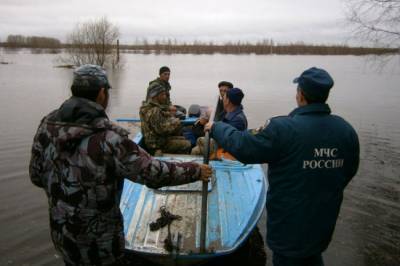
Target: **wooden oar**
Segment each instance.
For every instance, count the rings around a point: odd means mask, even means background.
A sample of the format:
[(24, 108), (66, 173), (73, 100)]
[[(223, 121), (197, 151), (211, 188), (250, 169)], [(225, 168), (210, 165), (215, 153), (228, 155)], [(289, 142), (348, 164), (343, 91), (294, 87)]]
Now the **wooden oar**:
[[(207, 212), (208, 204), (207, 205), (208, 197), (208, 182), (204, 181), (203, 180), (202, 187), (202, 195), (201, 216), (201, 221), (200, 242), (200, 252), (202, 253), (206, 253), (206, 240), (207, 220), (207, 216), (208, 216)], [(203, 163), (207, 165), (209, 164), (210, 150), (210, 134), (207, 130), (205, 133), (205, 141), (204, 154)], [(214, 111), (210, 116), (209, 121), (213, 121), (214, 119), (216, 109), (216, 107)]]

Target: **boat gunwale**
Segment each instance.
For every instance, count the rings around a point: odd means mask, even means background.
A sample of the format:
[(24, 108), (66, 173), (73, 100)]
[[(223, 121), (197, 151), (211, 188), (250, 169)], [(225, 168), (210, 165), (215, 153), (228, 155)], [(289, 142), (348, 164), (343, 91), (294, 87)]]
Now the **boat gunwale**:
[[(251, 233), (257, 225), (265, 209), (266, 203), (266, 194), (268, 187), (267, 183), (266, 174), (261, 164), (254, 164), (254, 166), (258, 166), (262, 175), (260, 179), (262, 183), (262, 188), (260, 192), (260, 196), (257, 204), (255, 208), (259, 210), (257, 213), (253, 213), (252, 217), (255, 217), (248, 220), (251, 221), (250, 225), (245, 227), (246, 229), (241, 233), (239, 237), (235, 243), (232, 247), (223, 250), (204, 253), (196, 253), (194, 252), (186, 254), (177, 254), (176, 252), (166, 253), (162, 253), (152, 252), (130, 249), (125, 248), (126, 252), (137, 254), (140, 256), (150, 257), (162, 259), (173, 258), (173, 259), (194, 260), (205, 260), (227, 255), (231, 254), (237, 250), (249, 237)], [(142, 142), (143, 138), (141, 131), (139, 131), (132, 140), (139, 145)], [(137, 123), (141, 121), (137, 119), (117, 119), (116, 122), (126, 122)], [(156, 189), (155, 193), (165, 194), (168, 193), (185, 193), (185, 191), (161, 191)], [(182, 120), (183, 124), (188, 125), (193, 124), (194, 121), (191, 117), (187, 120)], [(173, 159), (183, 155), (184, 156), (188, 156), (181, 154), (168, 154), (168, 159)], [(201, 193), (197, 191), (188, 192), (191, 193)], [(227, 168), (231, 168), (228, 165)], [(138, 184), (134, 183), (137, 185), (142, 185)], [(194, 158), (197, 156), (193, 156)]]

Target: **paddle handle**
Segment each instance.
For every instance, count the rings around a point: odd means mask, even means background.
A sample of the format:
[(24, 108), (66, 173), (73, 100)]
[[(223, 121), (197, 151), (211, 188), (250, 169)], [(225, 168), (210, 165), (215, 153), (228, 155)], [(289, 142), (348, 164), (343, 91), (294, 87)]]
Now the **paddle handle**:
[[(202, 195), (201, 216), (201, 223), (200, 248), (200, 252), (205, 254), (206, 250), (206, 239), (207, 217), (207, 211), (208, 203), (207, 205), (208, 197), (208, 182), (204, 181), (202, 183)], [(209, 164), (210, 142), (210, 136), (208, 130), (205, 134), (205, 145), (204, 150), (205, 154), (204, 155), (203, 163), (208, 165)]]
[[(206, 240), (207, 218), (207, 213), (208, 203), (207, 205), (208, 197), (208, 182), (203, 181), (202, 186), (202, 195), (201, 216), (201, 220), (200, 243), (200, 252), (202, 253), (206, 253)], [(205, 135), (204, 152), (203, 163), (207, 165), (209, 164), (210, 150), (210, 132), (206, 130)], [(209, 121), (213, 121), (215, 116), (216, 109), (210, 114)], [(215, 100), (215, 101), (218, 105), (218, 102), (219, 96), (217, 96)]]

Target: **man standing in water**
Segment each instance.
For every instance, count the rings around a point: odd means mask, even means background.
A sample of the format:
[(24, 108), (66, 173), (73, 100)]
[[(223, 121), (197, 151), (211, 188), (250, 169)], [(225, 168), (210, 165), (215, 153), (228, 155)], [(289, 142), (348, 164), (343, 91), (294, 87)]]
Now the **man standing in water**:
[(358, 169), (359, 161), (359, 141), (356, 133), (350, 124), (340, 117), (332, 114), (330, 109), (326, 102), (330, 91), (334, 83), (332, 78), (325, 70), (313, 67), (303, 72), (294, 82), (298, 84), (296, 98), (298, 107), (287, 116), (276, 117), (268, 120), (265, 126), (256, 131), (240, 131), (222, 122), (211, 122), (206, 125), (206, 130), (211, 130), (212, 137), (226, 150), (243, 163), (268, 163), (268, 174), (269, 188), (267, 194), (267, 242), (273, 253), (273, 262), (275, 266), (287, 265), (318, 266), (323, 265), (322, 252), (326, 250), (331, 240), (343, 198), (343, 191)]
[(200, 180), (207, 181), (212, 172), (208, 166), (194, 163), (172, 163), (155, 160), (145, 151), (128, 138), (128, 132), (110, 122), (105, 112), (108, 103), (110, 86), (105, 71), (98, 66), (92, 65), (85, 65), (75, 70), (71, 90), (73, 96), (62, 104), (60, 108), (43, 118), (34, 139), (29, 170), (31, 180), (35, 185), (44, 189), (48, 197), (51, 235), (55, 247), (61, 254), (66, 265), (127, 265), (124, 253), (123, 221), (119, 207), (124, 178), (155, 188), (163, 186), (183, 184)]

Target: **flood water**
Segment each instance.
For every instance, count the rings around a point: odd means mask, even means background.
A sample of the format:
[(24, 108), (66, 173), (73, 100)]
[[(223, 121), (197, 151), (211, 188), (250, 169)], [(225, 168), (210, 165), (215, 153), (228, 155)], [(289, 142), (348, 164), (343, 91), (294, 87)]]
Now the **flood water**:
[[(171, 68), (171, 97), (174, 103), (187, 107), (192, 103), (207, 105), (214, 104), (218, 92), (217, 83), (222, 80), (229, 80), (245, 92), (244, 105), (250, 128), (263, 125), (268, 117), (288, 114), (295, 106), (296, 86), (290, 82), (305, 69), (315, 65), (327, 69), (336, 81), (328, 101), (334, 113), (342, 116), (354, 126), (359, 135), (361, 147), (361, 162), (359, 171), (345, 191), (345, 197), (331, 245), (324, 254), (325, 265), (361, 266), (366, 265), (400, 265), (400, 64), (395, 63), (382, 70), (368, 64), (365, 57), (347, 56), (274, 56), (238, 55), (148, 55), (124, 54), (124, 68), (109, 72), (112, 85), (109, 113), (111, 120), (120, 117), (138, 117), (138, 110), (145, 93), (148, 82), (156, 77), (160, 66), (167, 65)], [(70, 95), (69, 89), (73, 70), (56, 68), (58, 55), (44, 54), (32, 54), (27, 50), (16, 52), (0, 51), (1, 59), (12, 64), (0, 65), (0, 255), (0, 265), (62, 265), (62, 261), (54, 250), (49, 236), (47, 206), (45, 194), (29, 182), (28, 168), (32, 138), (41, 118), (57, 107)], [(260, 227), (265, 233), (265, 221), (261, 220)], [(271, 266), (271, 258), (267, 264)]]

